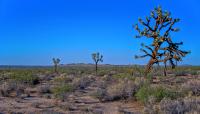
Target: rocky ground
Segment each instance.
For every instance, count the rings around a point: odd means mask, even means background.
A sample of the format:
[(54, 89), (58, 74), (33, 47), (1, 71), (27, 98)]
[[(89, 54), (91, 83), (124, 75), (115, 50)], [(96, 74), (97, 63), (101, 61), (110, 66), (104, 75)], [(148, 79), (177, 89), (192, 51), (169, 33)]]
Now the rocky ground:
[[(179, 73), (176, 75), (169, 73), (167, 77), (159, 76), (154, 76), (150, 86), (161, 86), (179, 91), (178, 89), (183, 88), (188, 90), (192, 92), (191, 95), (187, 95), (184, 97), (180, 97), (181, 100), (177, 99), (173, 101), (164, 99), (156, 103), (151, 103), (152, 99), (145, 104), (138, 100), (135, 96), (136, 92), (138, 92), (144, 82), (145, 77), (131, 77), (125, 73), (119, 74), (121, 73), (113, 72), (112, 73), (99, 76), (96, 76), (93, 74), (77, 76), (73, 73), (69, 74), (64, 73), (56, 74), (49, 73), (45, 74), (36, 74), (39, 78), (39, 82), (35, 84), (30, 85), (26, 85), (22, 84), (24, 86), (17, 85), (13, 85), (9, 78), (1, 78), (1, 84), (0, 88), (1, 92), (0, 99), (0, 114), (143, 114), (146, 109), (147, 114), (157, 114), (156, 109), (152, 109), (157, 106), (161, 109), (165, 110), (166, 114), (171, 114), (168, 110), (176, 114), (177, 109), (171, 110), (171, 106), (175, 107), (179, 107), (183, 112), (188, 112), (188, 110), (193, 110), (194, 114), (198, 114), (198, 109), (200, 112), (200, 97), (199, 99), (200, 91), (200, 75), (196, 74), (195, 75)], [(58, 94), (64, 98), (55, 97), (55, 92), (49, 92), (49, 88), (62, 87), (62, 84), (66, 85), (70, 84), (73, 88), (73, 91)], [(108, 92), (104, 96), (104, 88)], [(101, 94), (96, 95), (99, 89)], [(11, 73), (5, 73), (7, 75)], [(16, 88), (14, 89), (8, 89), (10, 88)], [(192, 105), (195, 103), (195, 106)]]
[[(38, 89), (37, 91), (38, 86), (42, 86), (40, 85), (36, 86), (33, 88), (30, 87), (26, 89), (28, 89), (30, 93), (30, 96), (25, 95), (21, 95), (20, 99), (14, 95), (15, 93), (9, 97), (0, 97), (0, 112), (3, 114), (11, 113), (14, 114), (35, 114), (39, 113), (46, 114), (132, 114), (132, 113), (136, 114), (140, 114), (141, 111), (143, 107), (140, 103), (137, 102), (133, 99), (116, 101), (112, 102), (100, 102), (99, 99), (95, 98), (93, 95), (96, 91), (98, 87), (97, 83), (98, 84), (100, 79), (96, 78), (93, 82), (88, 85), (85, 89), (81, 90), (77, 90), (69, 95), (67, 99), (63, 101), (56, 99), (45, 98), (45, 97), (38, 94)], [(46, 84), (44, 81), (42, 84)]]

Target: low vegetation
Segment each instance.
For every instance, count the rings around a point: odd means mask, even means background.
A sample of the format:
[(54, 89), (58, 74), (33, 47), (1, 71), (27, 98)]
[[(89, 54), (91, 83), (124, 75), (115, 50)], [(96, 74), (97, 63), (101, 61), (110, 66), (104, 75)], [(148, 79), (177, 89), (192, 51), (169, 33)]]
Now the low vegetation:
[(10, 79), (16, 82), (21, 83), (33, 85), (39, 83), (39, 81), (38, 77), (34, 75), (30, 72), (14, 72), (10, 74)]
[(97, 98), (99, 98), (100, 101), (109, 101), (120, 100), (120, 99), (124, 100), (130, 98), (132, 98), (137, 88), (135, 84), (134, 85), (133, 81), (123, 80), (117, 80), (119, 81), (110, 85), (104, 85), (102, 86), (98, 89), (97, 90), (96, 94), (95, 94)]
[[(139, 110), (134, 106), (132, 112), (137, 112), (150, 114), (157, 113), (170, 114), (180, 112), (188, 113), (199, 112), (199, 106), (200, 84), (198, 72), (200, 71), (200, 67), (178, 67), (173, 70), (168, 70), (168, 72), (171, 76), (158, 75), (162, 74), (156, 65), (151, 75), (150, 73), (148, 79), (145, 75), (144, 66), (102, 66), (97, 75), (91, 70), (94, 66), (86, 65), (77, 65), (73, 66), (60, 67), (59, 73), (52, 72), (52, 68), (41, 68), (13, 69), (0, 71), (1, 72), (0, 79), (1, 77), (0, 86), (0, 98), (8, 101), (15, 100), (11, 102), (22, 102), (27, 103), (27, 99), (32, 104), (26, 106), (33, 106), (34, 110), (41, 111), (41, 109), (47, 110), (43, 107), (49, 107), (54, 111), (59, 111), (55, 109), (59, 109), (62, 113), (69, 112), (78, 111), (81, 113), (93, 113), (104, 112), (112, 107), (111, 110), (116, 109), (121, 112), (127, 112), (126, 106), (125, 104), (133, 105), (138, 104)], [(184, 71), (181, 75), (176, 75), (177, 72), (181, 72)], [(118, 110), (115, 106), (115, 104), (120, 106)], [(3, 105), (7, 105), (4, 102)]]
[(184, 96), (183, 95), (180, 91), (179, 93), (178, 90), (174, 90), (166, 88), (160, 85), (153, 86), (151, 85), (146, 84), (142, 86), (136, 94), (137, 99), (143, 102), (143, 103), (147, 103), (149, 100), (149, 99), (153, 97), (154, 98), (156, 102), (160, 102), (163, 98), (168, 98), (174, 100), (172, 99), (176, 99), (180, 97), (180, 98)]
[(51, 89), (53, 90), (51, 90), (55, 97), (61, 99), (61, 100), (65, 100), (69, 94), (68, 93), (73, 91), (73, 87), (71, 85), (67, 84), (63, 85), (60, 85), (53, 88)]

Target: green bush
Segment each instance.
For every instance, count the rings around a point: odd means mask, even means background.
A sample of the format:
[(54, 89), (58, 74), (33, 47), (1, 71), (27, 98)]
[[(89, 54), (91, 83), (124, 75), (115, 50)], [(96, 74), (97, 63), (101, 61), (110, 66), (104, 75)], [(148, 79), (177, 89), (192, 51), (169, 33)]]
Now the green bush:
[(160, 101), (164, 98), (176, 99), (177, 97), (181, 97), (182, 95), (182, 94), (173, 90), (168, 89), (161, 86), (156, 86), (154, 87), (147, 84), (145, 85), (143, 85), (136, 94), (136, 98), (140, 101), (144, 103), (146, 103), (149, 99), (150, 97), (154, 97), (158, 103)]
[(52, 91), (52, 92), (56, 98), (58, 98), (64, 100), (67, 94), (68, 93), (73, 91), (73, 87), (72, 86), (68, 84), (63, 84), (65, 85), (60, 85), (53, 88)]
[(15, 81), (20, 83), (33, 84), (33, 85), (38, 83), (39, 82), (39, 78), (36, 76), (35, 76), (30, 72), (15, 72), (11, 74), (10, 77), (11, 79)]

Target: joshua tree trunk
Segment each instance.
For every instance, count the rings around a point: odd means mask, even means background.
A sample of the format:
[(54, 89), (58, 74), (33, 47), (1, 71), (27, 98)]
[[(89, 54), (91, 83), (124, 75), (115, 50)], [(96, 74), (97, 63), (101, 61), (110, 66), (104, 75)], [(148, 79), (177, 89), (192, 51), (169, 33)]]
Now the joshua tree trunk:
[(147, 75), (151, 70), (153, 66), (154, 62), (154, 59), (151, 59), (147, 65), (145, 70), (145, 74), (147, 77)]
[(98, 65), (97, 67), (98, 63), (96, 61), (95, 66), (96, 75), (97, 75)]
[(152, 70), (153, 64), (157, 63), (156, 62), (156, 59), (155, 59), (158, 52), (158, 50), (160, 46), (159, 44), (158, 47), (157, 45), (152, 53), (152, 56), (149, 62), (146, 67), (145, 73), (146, 77), (148, 73)]
[(54, 68), (55, 73), (58, 73), (57, 68), (59, 66), (55, 65)]
[(167, 71), (166, 73), (167, 66), (165, 61), (164, 64), (164, 76), (167, 76)]

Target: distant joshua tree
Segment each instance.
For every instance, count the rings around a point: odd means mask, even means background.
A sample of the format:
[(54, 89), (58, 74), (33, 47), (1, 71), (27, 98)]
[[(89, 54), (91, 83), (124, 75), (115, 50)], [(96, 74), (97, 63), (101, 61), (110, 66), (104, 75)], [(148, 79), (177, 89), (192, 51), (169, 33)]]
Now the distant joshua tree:
[(58, 66), (60, 62), (60, 59), (58, 57), (57, 59), (53, 58), (52, 61), (53, 59), (54, 68), (54, 72), (57, 73), (58, 73)]
[(101, 54), (98, 52), (97, 53), (93, 53), (92, 55), (92, 59), (93, 59), (95, 63), (95, 68), (96, 74), (97, 76), (98, 64), (99, 62), (103, 62), (103, 55), (99, 55)]
[[(176, 43), (172, 41), (172, 37), (170, 35), (171, 32), (177, 32), (180, 30), (177, 28), (172, 27), (178, 22), (181, 20), (177, 18), (172, 18), (170, 12), (166, 11), (163, 11), (161, 7), (160, 6), (151, 11), (151, 15), (146, 17), (145, 21), (140, 18), (139, 17), (139, 22), (141, 25), (141, 29), (138, 24), (134, 25), (134, 27), (138, 33), (140, 34), (135, 37), (138, 38), (145, 37), (148, 39), (152, 39), (149, 41), (152, 41), (150, 45), (146, 45), (142, 43), (142, 47), (144, 47), (140, 50), (145, 53), (145, 55), (139, 56), (135, 56), (135, 58), (139, 58), (150, 57), (150, 59), (146, 67), (146, 74), (148, 74), (151, 70), (154, 64), (164, 63), (165, 67), (164, 68), (164, 74), (166, 77), (166, 63), (169, 62), (173, 69), (174, 68), (176, 67), (176, 64), (173, 62), (182, 61), (182, 57), (184, 57), (189, 53), (191, 52), (187, 51), (184, 51), (179, 49), (179, 46), (184, 44), (182, 43), (184, 42)], [(146, 48), (147, 50), (143, 49)]]

